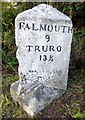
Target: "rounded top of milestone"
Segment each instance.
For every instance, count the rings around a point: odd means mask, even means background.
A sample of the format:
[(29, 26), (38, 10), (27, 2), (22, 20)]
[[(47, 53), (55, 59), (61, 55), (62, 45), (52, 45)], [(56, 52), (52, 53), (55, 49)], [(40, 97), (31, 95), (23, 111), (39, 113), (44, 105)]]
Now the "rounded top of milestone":
[(16, 19), (21, 20), (37, 19), (45, 19), (49, 20), (47, 19), (55, 21), (57, 20), (58, 22), (58, 20), (63, 21), (67, 21), (68, 23), (68, 20), (71, 24), (71, 19), (67, 16), (61, 12), (57, 10), (57, 9), (52, 7), (52, 6), (45, 4), (41, 4), (37, 6), (36, 6), (31, 9), (30, 9), (18, 14), (16, 18)]

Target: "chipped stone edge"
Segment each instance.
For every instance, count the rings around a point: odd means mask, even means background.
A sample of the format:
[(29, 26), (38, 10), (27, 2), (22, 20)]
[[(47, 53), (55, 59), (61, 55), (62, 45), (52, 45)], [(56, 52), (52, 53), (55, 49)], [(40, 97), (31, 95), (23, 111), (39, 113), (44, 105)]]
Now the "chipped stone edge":
[[(11, 84), (10, 91), (12, 97), (14, 101), (18, 102), (21, 107), (22, 107), (24, 111), (26, 111), (30, 118), (32, 118), (37, 114), (39, 114), (37, 113), (43, 110), (42, 108), (41, 110), (36, 112), (37, 111), (33, 112), (29, 107), (30, 106), (26, 106), (28, 105), (22, 100), (24, 99), (20, 98), (17, 92), (18, 87), (19, 83), (19, 80)], [(48, 105), (54, 100), (60, 98), (60, 97), (65, 94), (66, 90), (62, 93), (62, 95), (61, 95), (57, 98), (55, 97), (53, 100), (49, 101), (50, 102), (46, 105), (45, 106), (44, 108), (48, 107), (46, 106)], [(16, 89), (14, 89), (15, 86)]]
[[(24, 110), (25, 111), (27, 112), (30, 117), (36, 116), (35, 115), (34, 111), (33, 113), (32, 111), (26, 104), (17, 94), (17, 90), (13, 89), (14, 85), (15, 87), (19, 86), (16, 84), (19, 84), (19, 80), (11, 84), (10, 91), (12, 98), (19, 103), (19, 104)], [(17, 89), (18, 89), (18, 88), (17, 87)]]

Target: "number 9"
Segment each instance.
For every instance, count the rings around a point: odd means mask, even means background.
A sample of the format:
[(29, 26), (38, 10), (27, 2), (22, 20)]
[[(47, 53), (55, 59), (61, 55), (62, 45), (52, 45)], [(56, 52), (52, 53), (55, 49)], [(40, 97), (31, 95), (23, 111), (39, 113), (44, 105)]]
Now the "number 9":
[(47, 35), (45, 37), (47, 40), (48, 43), (50, 41), (50, 37), (51, 36)]

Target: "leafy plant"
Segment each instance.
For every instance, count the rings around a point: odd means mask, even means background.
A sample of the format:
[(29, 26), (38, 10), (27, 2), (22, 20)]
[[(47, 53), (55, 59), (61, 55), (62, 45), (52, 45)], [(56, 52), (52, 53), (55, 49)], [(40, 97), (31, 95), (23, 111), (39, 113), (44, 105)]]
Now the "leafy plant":
[(80, 112), (80, 108), (79, 108), (76, 114), (71, 117), (76, 118), (85, 118), (85, 114), (83, 114)]

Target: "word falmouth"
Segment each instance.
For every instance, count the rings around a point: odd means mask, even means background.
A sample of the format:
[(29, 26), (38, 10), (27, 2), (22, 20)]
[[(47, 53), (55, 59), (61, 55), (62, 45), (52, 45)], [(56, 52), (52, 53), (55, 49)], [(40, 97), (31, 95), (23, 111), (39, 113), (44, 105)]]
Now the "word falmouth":
[(55, 31), (53, 32), (58, 32), (67, 33), (65, 32), (69, 33), (72, 33), (72, 27), (68, 26), (56, 25), (51, 25), (43, 24), (37, 25), (34, 23), (30, 24), (26, 22), (19, 22), (19, 29), (27, 30), (40, 31), (46, 31), (50, 32)]

